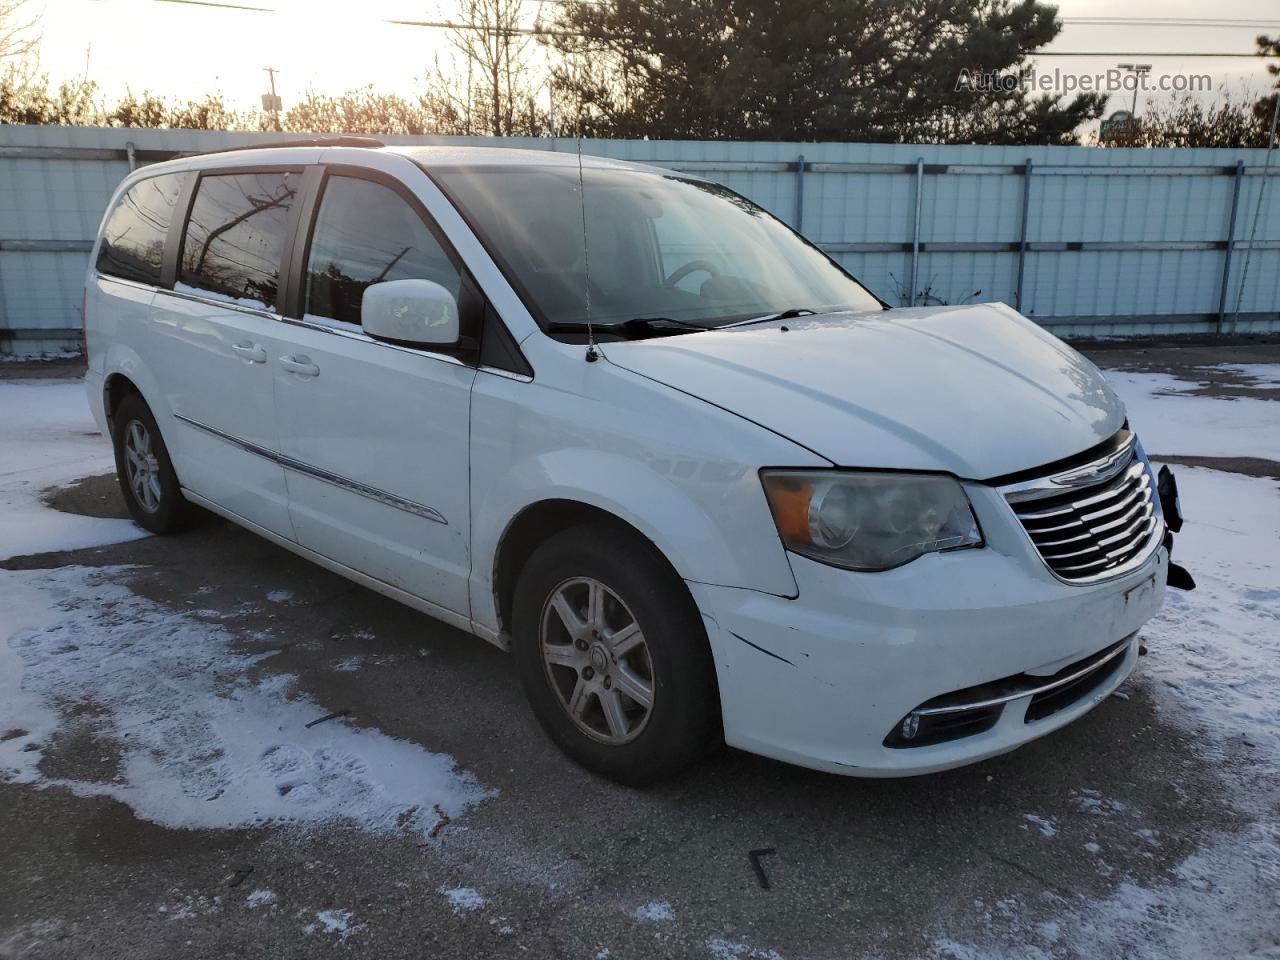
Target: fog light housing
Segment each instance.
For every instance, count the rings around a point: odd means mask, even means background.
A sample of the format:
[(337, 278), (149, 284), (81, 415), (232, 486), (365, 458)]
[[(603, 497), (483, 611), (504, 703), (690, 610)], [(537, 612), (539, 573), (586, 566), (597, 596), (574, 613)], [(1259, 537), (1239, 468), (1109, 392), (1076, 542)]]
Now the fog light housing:
[(903, 721), (900, 730), (901, 735), (904, 740), (911, 740), (915, 738), (918, 732), (920, 720), (919, 714), (911, 713), (906, 716)]

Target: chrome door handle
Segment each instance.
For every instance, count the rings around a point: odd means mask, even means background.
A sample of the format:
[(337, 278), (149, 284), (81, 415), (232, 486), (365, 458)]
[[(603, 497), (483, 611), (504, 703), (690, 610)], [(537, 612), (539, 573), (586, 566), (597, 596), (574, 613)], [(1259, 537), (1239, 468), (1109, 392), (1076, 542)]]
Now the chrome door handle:
[(243, 357), (250, 363), (265, 363), (267, 359), (267, 355), (265, 350), (260, 344), (240, 343), (232, 345), (232, 349)]
[(307, 377), (315, 377), (319, 375), (320, 371), (319, 367), (304, 356), (299, 357), (285, 356), (279, 359), (280, 366), (289, 371)]

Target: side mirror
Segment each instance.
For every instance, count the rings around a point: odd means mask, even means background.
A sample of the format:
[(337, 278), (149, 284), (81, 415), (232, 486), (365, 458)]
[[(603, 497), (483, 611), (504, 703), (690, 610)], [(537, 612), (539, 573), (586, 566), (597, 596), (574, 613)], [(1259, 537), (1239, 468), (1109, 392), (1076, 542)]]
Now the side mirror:
[(361, 319), (364, 332), (371, 336), (413, 345), (430, 346), (456, 345), (460, 335), (458, 304), (453, 295), (441, 285), (425, 279), (404, 279), (371, 284), (362, 292)]

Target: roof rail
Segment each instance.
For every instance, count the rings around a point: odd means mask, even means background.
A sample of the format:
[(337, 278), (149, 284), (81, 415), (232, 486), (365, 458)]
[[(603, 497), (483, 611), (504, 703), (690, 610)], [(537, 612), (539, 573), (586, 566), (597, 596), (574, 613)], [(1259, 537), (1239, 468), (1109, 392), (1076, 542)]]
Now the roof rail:
[(291, 140), (251, 143), (192, 154), (189, 156), (202, 156), (236, 151), (292, 147), (353, 147), (374, 149), (385, 147), (385, 143), (372, 137), (340, 135), (322, 137), (302, 138)]

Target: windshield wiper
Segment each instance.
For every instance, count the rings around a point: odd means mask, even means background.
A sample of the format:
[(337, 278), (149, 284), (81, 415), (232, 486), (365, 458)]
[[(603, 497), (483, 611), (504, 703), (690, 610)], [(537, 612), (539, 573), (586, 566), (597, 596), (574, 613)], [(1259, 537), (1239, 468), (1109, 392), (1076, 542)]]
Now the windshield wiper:
[(579, 333), (596, 332), (622, 335), (634, 339), (640, 339), (647, 336), (682, 333), (707, 330), (712, 328), (704, 325), (666, 317), (637, 317), (623, 322), (593, 323), (589, 325), (584, 322), (550, 322), (547, 328), (550, 332)]
[(811, 308), (793, 307), (782, 311), (748, 319), (725, 325), (719, 329), (723, 329), (769, 321), (792, 319), (803, 316), (816, 315), (820, 312)]

